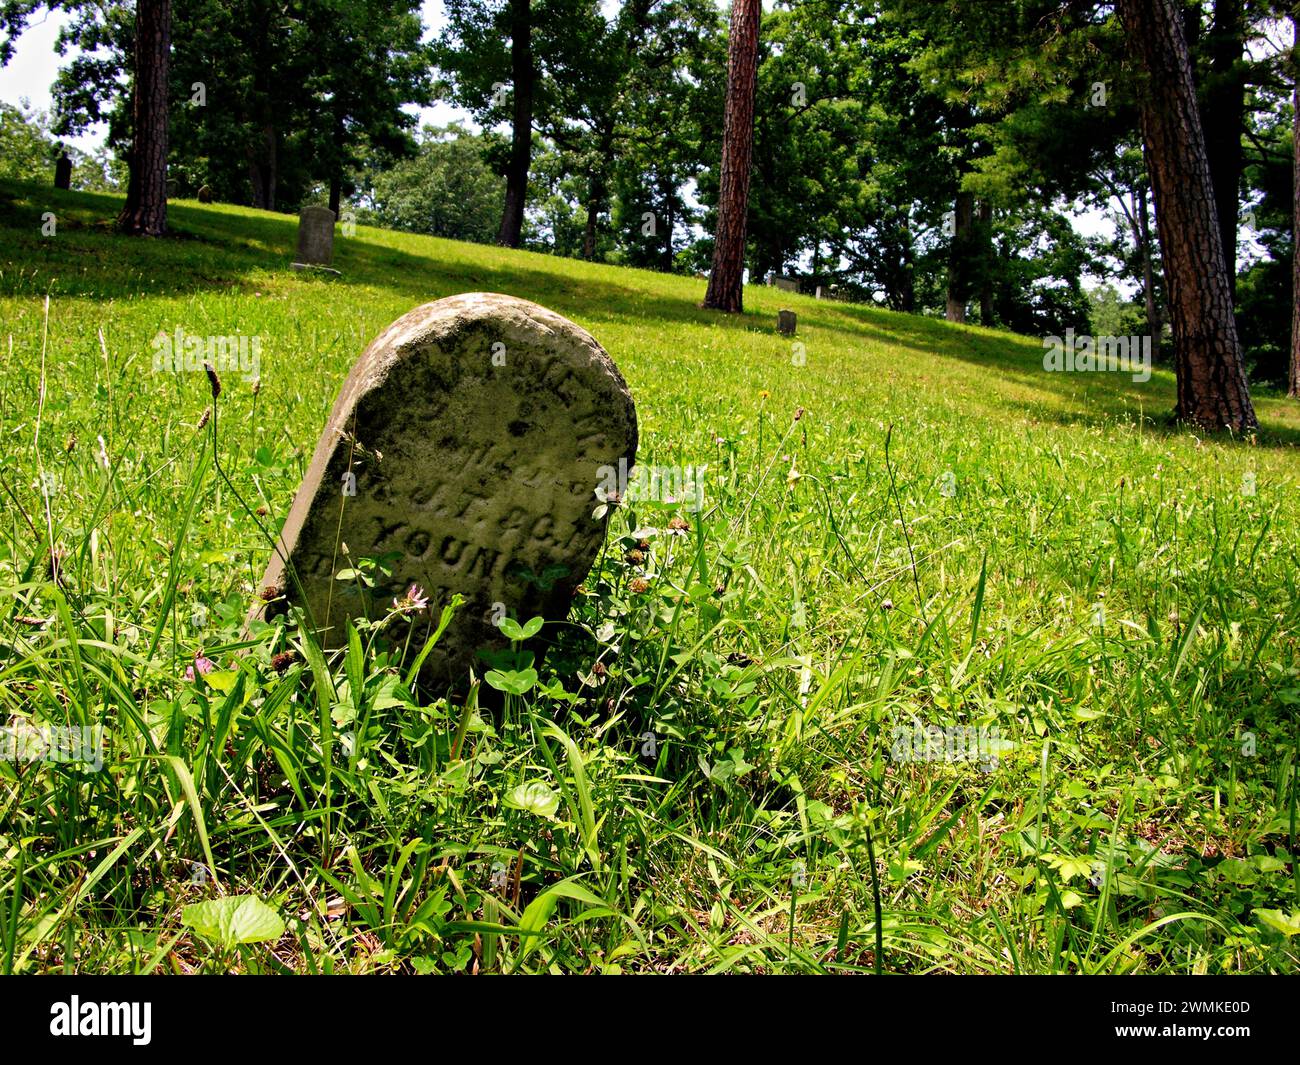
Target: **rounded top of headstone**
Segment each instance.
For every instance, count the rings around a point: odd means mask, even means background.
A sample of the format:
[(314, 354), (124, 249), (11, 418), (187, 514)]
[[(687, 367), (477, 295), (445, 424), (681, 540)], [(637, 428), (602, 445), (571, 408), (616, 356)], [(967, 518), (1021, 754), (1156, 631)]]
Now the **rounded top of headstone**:
[(615, 364), (598, 342), (585, 330), (568, 319), (536, 303), (510, 295), (488, 292), (469, 292), (422, 304), (395, 321), (374, 340), (362, 357), (347, 384), (357, 385), (359, 393), (370, 391), (410, 350), (431, 346), (455, 348), (466, 334), (487, 330), (508, 347), (512, 336), (528, 347), (561, 354), (577, 369), (589, 368), (592, 372), (586, 383), (595, 390), (617, 396), (630, 412), (632, 454), (636, 445), (635, 411), (627, 385)]
[(335, 218), (334, 212), (327, 206), (315, 205), (310, 205), (300, 209), (300, 219), (312, 218), (313, 220), (319, 218), (323, 219), (327, 217), (329, 221), (333, 222)]

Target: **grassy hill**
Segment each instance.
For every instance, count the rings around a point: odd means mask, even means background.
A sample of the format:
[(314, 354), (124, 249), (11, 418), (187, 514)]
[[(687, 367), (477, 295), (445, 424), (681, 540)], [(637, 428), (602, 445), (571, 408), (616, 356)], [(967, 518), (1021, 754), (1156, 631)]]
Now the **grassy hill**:
[[(114, 198), (0, 183), (0, 493), (0, 702), (12, 724), (104, 726), (104, 771), (18, 758), (0, 763), (0, 892), (6, 970), (329, 971), (1295, 971), (1300, 892), (1297, 852), (1300, 404), (1257, 396), (1262, 432), (1249, 443), (1201, 438), (1168, 425), (1173, 376), (1044, 373), (1042, 340), (751, 288), (741, 318), (701, 311), (702, 281), (370, 229), (336, 240), (337, 279), (288, 271), (297, 220), (234, 207), (172, 204), (173, 238), (148, 243), (113, 236)], [(586, 327), (617, 361), (637, 399), (644, 465), (708, 467), (704, 505), (682, 537), (667, 534), (668, 505), (614, 514), (610, 548), (572, 616), (601, 638), (600, 667), (543, 669), (539, 684), (496, 716), (408, 691), (398, 649), (367, 634), (343, 660), (326, 659), (295, 631), (238, 654), (239, 625), (270, 551), (250, 509), (269, 523), (285, 513), (339, 384), (372, 336), (418, 303), (476, 289), (538, 301)], [(227, 373), (214, 420), (205, 375), (153, 373), (151, 338), (181, 326), (188, 334), (260, 337), (260, 387)], [(246, 944), (220, 940), (194, 903), (255, 894), (280, 915)], [(772, 328), (783, 306), (800, 315), (793, 342)], [(200, 652), (216, 672), (186, 679)], [(633, 524), (661, 529), (640, 549)]]

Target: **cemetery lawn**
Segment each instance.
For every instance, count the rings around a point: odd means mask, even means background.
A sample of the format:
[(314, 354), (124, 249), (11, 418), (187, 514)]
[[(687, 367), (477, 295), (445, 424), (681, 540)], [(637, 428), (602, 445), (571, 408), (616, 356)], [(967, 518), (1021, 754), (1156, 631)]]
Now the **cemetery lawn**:
[[(1173, 375), (1045, 374), (1041, 340), (752, 288), (739, 318), (699, 310), (704, 281), (369, 229), (336, 240), (337, 279), (289, 272), (297, 219), (239, 208), (173, 203), (168, 240), (115, 237), (116, 198), (0, 183), (0, 514), (0, 697), (12, 756), (0, 763), (0, 965), (4, 972), (853, 972), (924, 973), (1296, 972), (1300, 927), (1298, 841), (1300, 404), (1260, 394), (1257, 440), (1208, 439), (1172, 426)], [(422, 301), (479, 289), (535, 300), (585, 326), (615, 358), (638, 401), (642, 465), (707, 468), (703, 511), (644, 504), (614, 511), (608, 546), (569, 619), (599, 637), (599, 659), (521, 672), (501, 714), (413, 694), (403, 682), (415, 652), (362, 632), (346, 655), (323, 656), (294, 629), (236, 646), (271, 547), (257, 527), (285, 514), (337, 390), (355, 358), (383, 327)], [(203, 373), (153, 374), (151, 339), (181, 326), (188, 334), (261, 337), (260, 391), (228, 372), (215, 411)], [(53, 726), (103, 726), (103, 769), (21, 756)], [(775, 334), (779, 307), (798, 312), (797, 338)], [(186, 679), (200, 651), (215, 670)]]

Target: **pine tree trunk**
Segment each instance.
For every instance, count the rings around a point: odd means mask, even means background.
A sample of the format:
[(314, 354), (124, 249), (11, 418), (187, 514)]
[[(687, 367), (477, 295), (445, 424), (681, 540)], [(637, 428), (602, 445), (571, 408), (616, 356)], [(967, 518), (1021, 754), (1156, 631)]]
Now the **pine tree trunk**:
[(1142, 262), (1144, 292), (1147, 322), (1153, 348), (1158, 351), (1161, 343), (1163, 332), (1163, 323), (1155, 289), (1155, 280), (1153, 256), (1153, 243), (1151, 237), (1147, 191), (1145, 184), (1139, 181), (1136, 190), (1136, 205), (1138, 221), (1138, 240)]
[(606, 184), (604, 175), (609, 164), (613, 149), (612, 135), (601, 139), (599, 169), (590, 174), (588, 185), (586, 219), (583, 246), (583, 258), (589, 261), (594, 259), (600, 211), (604, 205)]
[(914, 313), (916, 305), (915, 276), (915, 254), (910, 219), (905, 217), (900, 232), (902, 248), (900, 280), (896, 309), (905, 313)]
[(670, 186), (662, 191), (662, 198), (665, 205), (665, 214), (666, 218), (662, 236), (664, 242), (662, 263), (664, 272), (672, 272), (674, 267), (673, 235), (675, 227), (675, 217), (673, 199), (673, 191)]
[(129, 177), (126, 201), (117, 222), (122, 232), (142, 236), (162, 236), (166, 229), (166, 176), (169, 110), (168, 101), (171, 17), (171, 0), (138, 0), (135, 19), (135, 43), (132, 100), (133, 139), (129, 155)]
[(1178, 397), (1176, 411), (1179, 418), (1200, 427), (1245, 432), (1258, 428), (1247, 385), (1233, 310), (1232, 283), (1227, 271), (1209, 166), (1178, 0), (1117, 0), (1131, 56), (1149, 75), (1141, 98), (1141, 115), (1148, 167), (1152, 180), (1173, 335)]
[(993, 274), (994, 252), (992, 238), (993, 212), (992, 204), (985, 199), (979, 203), (977, 213), (981, 271), (979, 281), (980, 311), (980, 325), (991, 328), (995, 323), (995, 316), (993, 294)]
[(509, 0), (510, 16), (513, 111), (512, 143), (506, 178), (506, 187), (503, 214), (497, 240), (500, 245), (515, 248), (520, 245), (531, 160), (534, 74), (531, 41), (532, 22), (530, 0)]
[(728, 66), (718, 209), (712, 265), (703, 307), (739, 314), (743, 309), (743, 281), (748, 200), (752, 155), (759, 23), (761, 15), (760, 0), (733, 0), (728, 39)]
[(278, 141), (275, 126), (268, 122), (263, 125), (258, 142), (247, 148), (250, 183), (254, 208), (274, 211), (278, 176)]
[(946, 319), (951, 322), (962, 323), (966, 322), (966, 306), (971, 294), (970, 285), (970, 263), (972, 252), (972, 234), (974, 218), (974, 196), (968, 192), (959, 192), (956, 197), (954, 216), (954, 230), (951, 242), (946, 305)]
[(1293, 170), (1293, 313), (1288, 395), (1300, 398), (1300, 6), (1291, 18), (1295, 38), (1292, 69), (1293, 83), (1293, 137), (1294, 147)]
[(1237, 230), (1240, 207), (1240, 184), (1244, 161), (1242, 141), (1246, 102), (1246, 87), (1243, 67), (1245, 26), (1242, 0), (1216, 0), (1209, 48), (1210, 70), (1202, 117), (1226, 266), (1230, 280), (1236, 275)]
[(330, 179), (329, 201), (328, 205), (337, 220), (340, 216), (340, 210), (343, 187), (343, 160), (346, 149), (347, 131), (342, 115), (335, 114), (332, 133), (333, 139), (333, 150), (331, 163), (332, 173)]

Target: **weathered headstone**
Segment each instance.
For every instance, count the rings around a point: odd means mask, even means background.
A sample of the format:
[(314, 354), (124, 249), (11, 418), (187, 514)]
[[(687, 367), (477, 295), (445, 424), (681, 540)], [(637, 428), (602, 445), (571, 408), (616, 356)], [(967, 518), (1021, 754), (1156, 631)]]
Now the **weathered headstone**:
[(789, 336), (795, 334), (797, 326), (797, 318), (795, 312), (787, 309), (781, 309), (778, 313), (778, 320), (777, 324), (778, 332), (782, 335)]
[(798, 292), (799, 288), (799, 283), (797, 279), (778, 275), (774, 279), (774, 285), (778, 290), (790, 292)]
[(199, 202), (204, 204), (211, 203), (213, 199), (213, 194), (210, 186), (205, 184), (198, 189), (197, 194), (197, 198)]
[(54, 184), (56, 189), (69, 190), (70, 186), (72, 173), (72, 161), (64, 151), (56, 160)]
[(166, 180), (165, 188), (166, 190), (166, 195), (169, 200), (178, 197), (179, 193), (179, 180), (174, 178), (170, 178)]
[[(424, 304), (396, 321), (373, 341), (344, 382), (262, 583), (286, 596), (267, 609), (272, 614), (290, 602), (305, 604), (325, 647), (345, 642), (348, 618), (384, 618), (417, 585), (428, 599), (428, 609), (389, 622), (399, 641), (408, 617), (417, 625), (410, 639), (417, 651), (453, 593), (466, 600), (421, 670), (424, 681), (440, 685), (462, 681), (478, 649), (507, 644), (496, 625), (502, 617), (563, 619), (603, 540), (605, 520), (592, 518), (605, 470), (636, 459), (637, 425), (633, 398), (612, 360), (589, 334), (570, 321), (534, 303), (499, 294), (472, 293)], [(366, 569), (362, 559), (384, 558), (390, 575)], [(361, 568), (375, 582), (369, 588), (345, 572)]]
[(823, 286), (819, 285), (816, 287), (815, 298), (819, 300), (824, 299), (823, 292)]
[(309, 206), (301, 209), (295, 259), (291, 265), (296, 269), (307, 267), (328, 267), (332, 260), (335, 216), (333, 211), (324, 206)]

